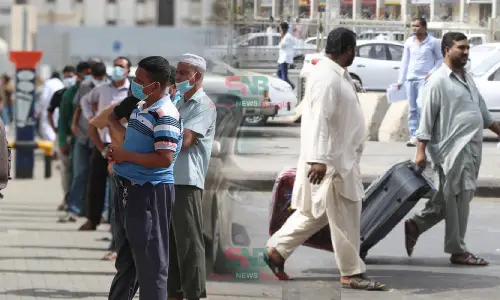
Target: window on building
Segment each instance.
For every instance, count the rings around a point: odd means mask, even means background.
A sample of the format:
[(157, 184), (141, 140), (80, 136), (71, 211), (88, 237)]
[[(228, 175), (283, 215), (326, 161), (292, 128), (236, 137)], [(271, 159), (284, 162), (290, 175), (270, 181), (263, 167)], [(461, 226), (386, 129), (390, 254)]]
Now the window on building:
[(146, 0), (136, 0), (138, 4), (139, 3), (146, 3)]
[[(55, 3), (55, 0), (46, 0), (47, 3)], [(27, 2), (26, 0), (25, 2)]]
[(116, 4), (117, 2), (117, 0), (107, 0), (108, 4)]
[(83, 3), (83, 0), (75, 0), (76, 3)]
[(28, 0), (16, 0), (15, 3), (18, 4), (28, 4), (27, 1)]
[(110, 26), (115, 26), (117, 25), (117, 21), (115, 20), (107, 20), (107, 25)]

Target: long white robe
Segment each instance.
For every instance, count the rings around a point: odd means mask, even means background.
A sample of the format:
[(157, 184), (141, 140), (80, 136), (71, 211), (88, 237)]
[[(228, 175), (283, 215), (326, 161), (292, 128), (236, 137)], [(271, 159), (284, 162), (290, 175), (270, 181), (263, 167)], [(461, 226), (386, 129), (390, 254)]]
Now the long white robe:
[[(328, 224), (330, 228), (332, 242), (338, 268), (342, 276), (350, 276), (364, 273), (367, 269), (359, 256), (361, 200), (364, 196), (359, 164), (365, 133), (364, 118), (352, 80), (347, 72), (337, 64), (329, 59), (323, 59), (315, 66), (315, 70), (307, 80), (301, 128), (301, 153), (298, 164), (296, 178), (292, 196), (292, 208), (296, 209), (281, 228), (268, 240), (267, 247), (276, 249), (286, 260), (295, 249), (316, 232)], [(327, 173), (320, 185), (312, 185), (307, 176), (311, 163), (321, 163), (327, 165)]]
[[(302, 117), (301, 134), (301, 150), (298, 164), (295, 184), (292, 196), (292, 208), (312, 213), (315, 218), (320, 217), (325, 211), (326, 201), (333, 201), (331, 196), (333, 188), (344, 197), (353, 201), (361, 201), (364, 196), (364, 192), (359, 164), (363, 146), (365, 133), (365, 121), (353, 83), (348, 73), (337, 64), (329, 59), (323, 59), (316, 65), (313, 73), (307, 80)], [(307, 176), (310, 167), (309, 163), (322, 163), (327, 165), (327, 174), (321, 185), (312, 185)]]

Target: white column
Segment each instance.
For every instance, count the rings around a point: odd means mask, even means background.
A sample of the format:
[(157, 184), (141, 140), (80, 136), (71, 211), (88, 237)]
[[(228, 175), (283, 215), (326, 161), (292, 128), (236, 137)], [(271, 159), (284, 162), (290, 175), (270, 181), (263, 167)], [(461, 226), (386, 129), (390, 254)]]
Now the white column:
[(468, 21), (468, 13), (470, 9), (469, 5), (467, 2), (467, 0), (460, 0), (459, 7), (459, 21), (467, 23)]
[(440, 0), (430, 0), (430, 21), (439, 21), (441, 14), (441, 7)]
[(376, 0), (376, 17), (377, 19), (381, 19), (385, 18), (385, 0)]
[(332, 27), (338, 23), (341, 14), (340, 7), (341, 0), (326, 0), (325, 15), (325, 33), (327, 36), (329, 32), (333, 29)]
[(278, 0), (272, 0), (272, 15), (274, 19), (275, 17), (275, 19), (279, 18), (278, 3), (279, 5)]
[(361, 19), (362, 10), (361, 1), (362, 0), (353, 0), (352, 5), (352, 10), (353, 20)]
[(494, 18), (498, 18), (500, 15), (500, 0), (493, 0), (492, 3), (492, 13), (491, 17)]
[(410, 21), (410, 1), (408, 0), (401, 0), (401, 21), (405, 22), (406, 23)]
[(315, 19), (317, 15), (318, 5), (318, 0), (311, 0), (310, 3), (310, 19)]

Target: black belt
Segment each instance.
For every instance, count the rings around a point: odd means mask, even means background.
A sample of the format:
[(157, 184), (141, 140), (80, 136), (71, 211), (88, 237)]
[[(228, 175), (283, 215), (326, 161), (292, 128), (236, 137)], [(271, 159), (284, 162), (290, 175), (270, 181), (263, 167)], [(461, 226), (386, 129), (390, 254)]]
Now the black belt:
[(115, 183), (118, 187), (129, 186), (135, 185), (138, 183), (133, 180), (128, 179), (121, 176), (114, 172), (112, 176)]

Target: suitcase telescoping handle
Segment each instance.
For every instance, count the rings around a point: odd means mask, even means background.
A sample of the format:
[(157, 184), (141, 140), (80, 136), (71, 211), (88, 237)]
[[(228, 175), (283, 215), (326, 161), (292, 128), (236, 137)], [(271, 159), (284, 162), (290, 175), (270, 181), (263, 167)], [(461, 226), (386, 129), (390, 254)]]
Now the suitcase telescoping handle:
[(414, 171), (418, 173), (418, 174), (422, 174), (426, 167), (425, 165), (423, 166), (419, 166), (414, 163), (412, 163)]

